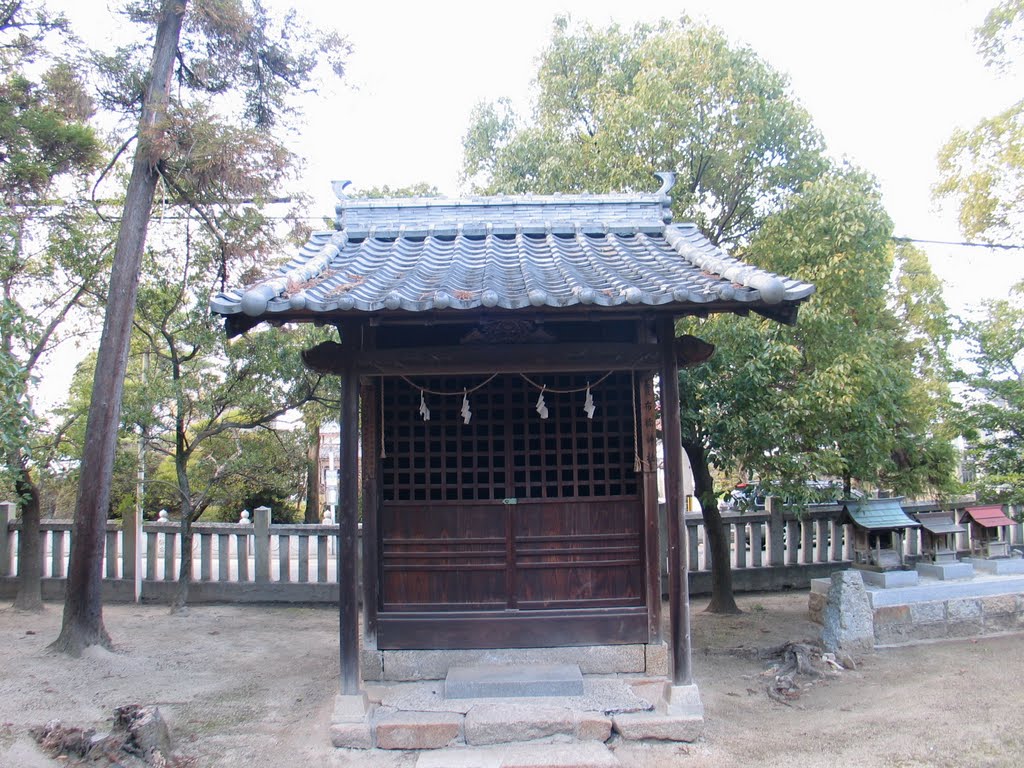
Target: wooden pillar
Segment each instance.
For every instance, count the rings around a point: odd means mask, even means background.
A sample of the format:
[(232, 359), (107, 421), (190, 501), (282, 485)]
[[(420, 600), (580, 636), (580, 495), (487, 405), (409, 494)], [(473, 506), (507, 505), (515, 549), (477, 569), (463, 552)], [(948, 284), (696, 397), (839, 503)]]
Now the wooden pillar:
[(650, 643), (662, 643), (662, 621), (661, 552), (659, 536), (659, 503), (658, 496), (656, 438), (656, 405), (652, 374), (644, 374), (639, 379), (640, 421), (638, 428), (641, 444), (640, 451), (643, 458), (642, 472), (643, 482), (642, 491), (644, 500), (646, 559), (646, 589), (648, 608), (648, 635)]
[(338, 483), (338, 532), (337, 567), (339, 594), (340, 694), (345, 695), (359, 694), (360, 687), (357, 566), (358, 504), (358, 453), (359, 431), (358, 427), (359, 383), (356, 367), (356, 355), (358, 347), (358, 326), (349, 321), (342, 325), (341, 331), (344, 354), (341, 376), (340, 453)]
[(660, 380), (661, 386), (661, 405), (664, 448), (665, 483), (669, 565), (669, 598), (672, 681), (674, 685), (692, 685), (692, 678), (686, 535), (686, 529), (682, 522), (684, 497), (678, 371), (674, 343), (674, 320), (669, 317), (659, 321), (658, 331), (661, 360)]
[(378, 398), (382, 396), (373, 382), (361, 386), (362, 416), (362, 493), (363, 515), (362, 548), (362, 598), (363, 636), (369, 641), (376, 641), (378, 570), (378, 527), (379, 493), (378, 476), (381, 426), (379, 422), (380, 407)]

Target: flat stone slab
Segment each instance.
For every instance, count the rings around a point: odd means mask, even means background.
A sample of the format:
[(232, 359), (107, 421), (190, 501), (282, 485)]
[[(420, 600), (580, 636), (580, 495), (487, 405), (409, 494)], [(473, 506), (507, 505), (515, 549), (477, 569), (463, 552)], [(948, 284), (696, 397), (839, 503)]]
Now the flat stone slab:
[(518, 704), (482, 704), (475, 706), (466, 714), (464, 724), (464, 736), (466, 744), (475, 746), (528, 741), (556, 736), (574, 737), (576, 729), (576, 715), (571, 709), (558, 707), (537, 707), (531, 702), (522, 701)]
[(414, 768), (621, 768), (621, 764), (604, 744), (591, 742), (574, 744), (534, 744), (505, 747), (473, 747), (444, 749), (421, 753)]
[(463, 717), (459, 714), (442, 712), (404, 712), (399, 711), (386, 713), (375, 720), (376, 744), (379, 749), (414, 750), (436, 749), (450, 746), (457, 741), (461, 733)]
[(447, 699), (525, 697), (550, 696), (581, 696), (584, 692), (583, 679), (579, 666), (574, 664), (523, 664), (519, 665), (482, 665), (451, 667), (445, 679), (444, 694)]
[(946, 581), (928, 580), (912, 587), (887, 589), (868, 588), (868, 595), (873, 608), (887, 606), (963, 598), (977, 598), (995, 595), (1024, 593), (1024, 575), (997, 575), (981, 572), (976, 569), (973, 579)]
[(941, 580), (947, 580), (972, 578), (974, 574), (974, 567), (970, 563), (962, 562), (957, 562), (953, 563), (917, 563), (915, 567), (918, 573), (923, 577)]
[(645, 646), (640, 644), (510, 649), (405, 650), (391, 650), (379, 651), (382, 657), (381, 680), (397, 682), (444, 679), (452, 666), (540, 664), (576, 664), (584, 675), (611, 674), (644, 674), (646, 667)]
[(965, 561), (973, 566), (977, 570), (985, 573), (999, 575), (1024, 574), (1024, 558), (1001, 558), (993, 559), (971, 558), (966, 558)]
[(692, 742), (697, 740), (703, 731), (704, 721), (703, 716), (680, 716), (631, 713), (613, 716), (613, 728), (622, 738), (633, 741), (649, 740)]
[[(445, 699), (442, 681), (386, 684), (373, 688), (382, 706), (409, 711), (444, 711), (466, 714), (472, 707), (485, 703), (500, 704), (510, 702), (521, 702), (536, 707), (565, 707), (579, 712), (614, 713), (652, 710), (652, 702), (635, 692), (627, 680), (616, 678), (589, 677), (584, 679), (584, 691), (582, 696), (560, 697), (503, 698), (481, 699)], [(665, 683), (663, 679), (660, 683), (663, 690)]]
[(918, 584), (919, 576), (917, 571), (906, 571), (900, 570), (876, 572), (877, 571), (860, 570), (864, 584), (885, 589), (893, 588), (914, 586)]

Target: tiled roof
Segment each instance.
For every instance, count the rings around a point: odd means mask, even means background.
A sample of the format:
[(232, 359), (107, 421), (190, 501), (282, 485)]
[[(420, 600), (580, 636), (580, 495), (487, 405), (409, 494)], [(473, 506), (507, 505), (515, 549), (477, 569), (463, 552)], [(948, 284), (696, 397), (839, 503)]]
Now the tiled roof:
[(418, 198), (341, 201), (337, 208), (336, 231), (315, 232), (296, 256), (267, 279), (241, 289), (220, 293), (211, 298), (211, 311), (251, 324), (260, 320), (307, 320), (350, 313), (409, 312), (503, 308), (648, 305), (682, 313), (751, 310), (792, 322), (798, 304), (814, 292), (813, 285), (775, 275), (743, 263), (712, 245), (692, 224), (670, 224), (668, 184), (654, 194), (490, 197), (455, 200)]
[(995, 527), (1008, 526), (1013, 524), (1012, 520), (1006, 516), (1001, 505), (980, 505), (965, 508), (965, 516), (969, 517), (975, 522), (984, 527)]
[(918, 513), (915, 517), (925, 530), (933, 534), (942, 534), (963, 533), (967, 530), (964, 526), (960, 525), (955, 522), (953, 512), (932, 512), (928, 513)]
[(870, 530), (894, 530), (921, 526), (918, 522), (907, 516), (902, 507), (898, 498), (887, 499), (864, 499), (844, 502), (844, 511), (855, 525)]

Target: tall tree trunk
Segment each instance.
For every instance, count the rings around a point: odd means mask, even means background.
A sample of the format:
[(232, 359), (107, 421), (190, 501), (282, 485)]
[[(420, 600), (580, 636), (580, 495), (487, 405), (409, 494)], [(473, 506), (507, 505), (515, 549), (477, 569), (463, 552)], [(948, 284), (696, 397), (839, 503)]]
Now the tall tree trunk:
[(719, 510), (712, 477), (708, 463), (705, 448), (700, 444), (684, 440), (683, 446), (689, 460), (694, 477), (695, 493), (701, 504), (703, 520), (710, 549), (709, 554), (712, 582), (712, 597), (705, 611), (715, 613), (739, 613), (740, 611), (735, 601), (731, 577), (730, 544)]
[(191, 512), (186, 513), (183, 505), (180, 527), (181, 547), (181, 559), (178, 576), (178, 580), (170, 608), (171, 613), (177, 613), (184, 612), (188, 603), (190, 585), (193, 577), (193, 534)]
[(320, 454), (321, 444), (320, 423), (314, 423), (311, 428), (310, 440), (307, 450), (307, 467), (306, 498), (304, 522), (308, 524), (321, 523), (321, 489)]
[(114, 256), (102, 336), (100, 342), (90, 404), (72, 539), (62, 629), (52, 648), (77, 657), (89, 645), (112, 646), (102, 620), (102, 562), (105, 527), (110, 498), (110, 488), (120, 417), (121, 400), (141, 263), (156, 185), (173, 69), (187, 0), (163, 0), (158, 21), (150, 81), (144, 102), (132, 172), (128, 187)]
[(12, 462), (12, 466), (16, 467), (15, 484), (21, 520), (18, 550), (18, 589), (13, 608), (18, 610), (39, 612), (44, 609), (41, 593), (42, 561), (40, 525), (40, 497), (38, 488), (32, 478), (27, 466), (25, 456), (21, 453)]

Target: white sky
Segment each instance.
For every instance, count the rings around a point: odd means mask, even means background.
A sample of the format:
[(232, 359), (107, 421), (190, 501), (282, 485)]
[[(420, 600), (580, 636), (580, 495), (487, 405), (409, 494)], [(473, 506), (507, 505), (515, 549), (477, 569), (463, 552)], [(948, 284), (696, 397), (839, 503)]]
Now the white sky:
[[(930, 197), (938, 148), (957, 125), (967, 127), (1011, 104), (1021, 95), (1020, 80), (1002, 79), (983, 67), (973, 48), (972, 31), (995, 0), (779, 0), (770, 3), (751, 0), (567, 0), (496, 3), (451, 0), (329, 3), (318, 0), (264, 0), (269, 7), (295, 7), (322, 28), (341, 31), (354, 46), (344, 83), (310, 102), (298, 148), (308, 159), (307, 188), (317, 201), (311, 215), (332, 215), (334, 202), (329, 183), (332, 179), (351, 178), (357, 188), (427, 181), (449, 196), (457, 195), (462, 138), (472, 106), (480, 100), (509, 96), (523, 108), (527, 105), (538, 54), (550, 37), (552, 18), (561, 11), (600, 25), (677, 17), (682, 11), (718, 25), (736, 42), (747, 44), (791, 79), (793, 93), (810, 111), (834, 156), (848, 158), (878, 176), (898, 235), (939, 240), (961, 240), (952, 210), (937, 212)], [(928, 246), (933, 268), (947, 283), (947, 298), (956, 309), (1005, 292), (1014, 281), (1024, 278), (1024, 252)], [(59, 0), (78, 28), (99, 26), (108, 34), (112, 23), (105, 0)]]

